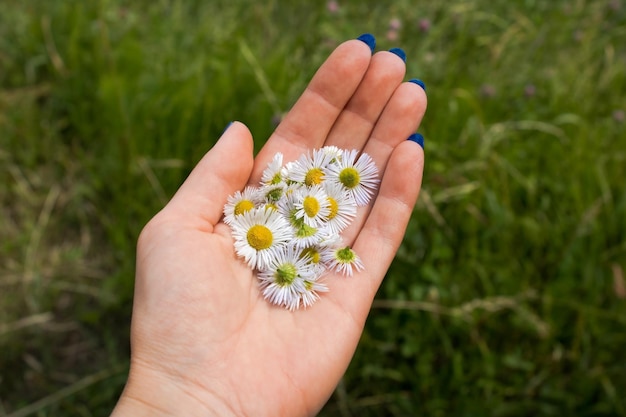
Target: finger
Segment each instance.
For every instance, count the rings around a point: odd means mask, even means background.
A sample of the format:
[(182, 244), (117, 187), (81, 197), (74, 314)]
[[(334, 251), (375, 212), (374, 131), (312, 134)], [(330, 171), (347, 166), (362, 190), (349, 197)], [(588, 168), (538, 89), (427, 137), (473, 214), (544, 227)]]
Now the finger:
[(359, 87), (349, 102), (339, 116), (324, 145), (333, 145), (343, 149), (361, 149), (368, 139), (382, 112), (394, 92), (403, 79), (406, 68), (404, 61), (397, 55), (388, 51), (383, 51), (374, 55), (371, 63)]
[(371, 61), (371, 49), (366, 43), (359, 40), (350, 40), (338, 46), (319, 69), (299, 99), (274, 132), (256, 158), (251, 183), (257, 183), (265, 167), (277, 152), (282, 152), (286, 161), (294, 160), (311, 149), (321, 147), (334, 123), (358, 87)]
[(214, 226), (222, 216), (223, 207), (227, 200), (228, 196), (243, 188), (247, 182), (253, 165), (253, 143), (251, 133), (245, 125), (239, 122), (233, 122), (226, 130), (215, 145), (199, 162), (171, 200), (166, 209), (175, 211), (184, 218), (192, 220), (199, 220), (206, 226)]
[(365, 146), (363, 151), (371, 156), (382, 175), (385, 170), (388, 160), (393, 150), (418, 128), (426, 111), (427, 99), (424, 89), (414, 82), (404, 82), (396, 89), (377, 122)]
[[(419, 126), (426, 110), (427, 98), (424, 89), (413, 82), (404, 82), (396, 89), (375, 126), (363, 150), (371, 156), (381, 176), (385, 175), (386, 167), (390, 156), (396, 147), (407, 139)], [(343, 236), (346, 243), (351, 244), (359, 233), (366, 219), (372, 205), (370, 205), (365, 207), (360, 207), (356, 217), (348, 228), (344, 231)]]
[(385, 274), (395, 255), (402, 240), (420, 190), (424, 163), (424, 155), (422, 147), (412, 141), (405, 141), (396, 147), (391, 156), (381, 184), (380, 191), (363, 227), (357, 237), (352, 247), (361, 258), (364, 264), (364, 271), (352, 277), (333, 281), (333, 287), (328, 295), (332, 297), (337, 297), (336, 302), (340, 302), (346, 310), (352, 312), (353, 317), (365, 317)]

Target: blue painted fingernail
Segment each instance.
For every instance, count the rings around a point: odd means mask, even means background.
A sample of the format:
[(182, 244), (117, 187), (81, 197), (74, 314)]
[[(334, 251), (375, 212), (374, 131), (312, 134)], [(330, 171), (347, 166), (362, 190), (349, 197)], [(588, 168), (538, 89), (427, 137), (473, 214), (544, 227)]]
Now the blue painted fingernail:
[(375, 49), (376, 43), (375, 37), (371, 34), (367, 33), (360, 35), (357, 39), (367, 44), (369, 47), (372, 53), (373, 53)]
[(410, 136), (409, 136), (407, 140), (413, 141), (422, 147), (423, 150), (424, 148), (424, 136), (419, 133), (415, 133)]
[(414, 78), (415, 79), (411, 79), (408, 81), (418, 85), (419, 86), (425, 91), (426, 91), (426, 87), (424, 82), (422, 80)]
[(401, 58), (405, 63), (406, 61), (406, 54), (404, 50), (400, 48), (393, 48), (388, 51), (396, 55)]
[(231, 123), (230, 121), (224, 129), (222, 133), (222, 135), (224, 134), (233, 123), (232, 120)]

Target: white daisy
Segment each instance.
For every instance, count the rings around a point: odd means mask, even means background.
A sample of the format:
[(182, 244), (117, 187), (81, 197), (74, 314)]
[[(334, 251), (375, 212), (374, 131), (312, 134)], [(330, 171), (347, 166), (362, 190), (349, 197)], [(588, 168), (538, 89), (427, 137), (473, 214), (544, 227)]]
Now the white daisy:
[(279, 201), (283, 196), (287, 188), (286, 183), (282, 182), (276, 184), (263, 184), (259, 189), (258, 193), (261, 198), (266, 202), (271, 203), (275, 203)]
[(321, 149), (330, 159), (329, 158), (329, 163), (335, 163), (340, 160), (343, 150), (335, 146), (326, 146)]
[(338, 247), (327, 253), (322, 258), (322, 262), (331, 270), (342, 273), (345, 275), (350, 276), (353, 274), (353, 270), (359, 271), (365, 268), (361, 260), (356, 253), (348, 246), (344, 247)]
[(376, 189), (379, 183), (378, 174), (378, 170), (372, 159), (368, 154), (364, 153), (358, 156), (358, 150), (351, 150), (349, 151), (344, 151), (341, 157), (336, 163), (329, 166), (328, 175), (331, 181), (342, 184), (353, 196), (359, 206), (363, 206), (368, 204)]
[(290, 187), (283, 198), (278, 203), (278, 210), (291, 226), (292, 228), (292, 243), (297, 247), (301, 248), (314, 245), (321, 241), (324, 236), (321, 229), (317, 227), (307, 225), (302, 218), (298, 218), (297, 215), (298, 210), (296, 207), (296, 203), (300, 197), (296, 188)]
[(308, 259), (299, 257), (299, 251), (293, 246), (289, 245), (277, 251), (276, 255), (265, 270), (261, 271), (258, 275), (263, 295), (267, 300), (273, 304), (283, 306), (291, 310), (299, 308), (302, 294), (307, 291), (307, 285), (304, 283), (315, 279), (314, 271), (312, 265), (308, 263)]
[(357, 206), (353, 196), (349, 191), (345, 190), (342, 185), (334, 182), (326, 182), (324, 187), (327, 194), (327, 198), (329, 202), (330, 210), (329, 214), (326, 216), (324, 226), (331, 234), (338, 234), (346, 228), (352, 221), (356, 215), (357, 211)]
[(321, 185), (315, 185), (310, 187), (302, 187), (295, 191), (295, 198), (296, 218), (303, 219), (305, 224), (312, 227), (321, 227), (323, 224), (325, 219), (329, 216), (331, 203), (326, 193)]
[(249, 186), (242, 191), (236, 191), (233, 195), (229, 197), (224, 207), (224, 222), (231, 225), (237, 215), (238, 216), (255, 208), (263, 201), (259, 193), (257, 188)]
[(316, 280), (304, 280), (304, 285), (305, 291), (301, 295), (301, 299), (302, 303), (305, 308), (309, 307), (320, 298), (318, 293), (323, 292), (328, 292), (328, 287), (323, 283)]
[(289, 162), (288, 162), (282, 167), (281, 172), (282, 177), (287, 184), (290, 185), (296, 182), (291, 179), (291, 173), (294, 168), (296, 165), (296, 161), (291, 161)]
[(232, 234), (235, 240), (234, 245), (237, 254), (244, 259), (251, 268), (261, 270), (267, 267), (276, 256), (277, 252), (291, 239), (292, 235), (291, 228), (287, 220), (276, 210), (268, 210), (263, 207), (251, 210), (235, 217), (231, 224)]
[(294, 181), (299, 183), (304, 184), (308, 187), (321, 184), (324, 182), (327, 168), (334, 155), (332, 152), (326, 152), (322, 149), (313, 150), (312, 156), (308, 154), (302, 156), (289, 167), (289, 178)]
[(317, 275), (319, 276), (323, 275), (326, 270), (326, 266), (322, 262), (322, 257), (324, 252), (332, 251), (332, 249), (328, 247), (321, 244), (315, 244), (303, 247), (300, 251), (300, 258), (306, 258), (308, 262), (312, 265)]
[(264, 171), (262, 175), (261, 183), (264, 185), (275, 185), (283, 183), (282, 169), (283, 167), (283, 157), (282, 153), (278, 152), (274, 156), (272, 160), (268, 165)]

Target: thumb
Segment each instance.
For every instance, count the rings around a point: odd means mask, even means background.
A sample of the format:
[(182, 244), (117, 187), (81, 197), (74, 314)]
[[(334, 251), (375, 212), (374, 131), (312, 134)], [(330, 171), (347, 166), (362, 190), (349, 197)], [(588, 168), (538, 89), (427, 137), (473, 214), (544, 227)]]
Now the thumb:
[(213, 226), (218, 222), (222, 214), (222, 210), (227, 198), (237, 190), (243, 189), (249, 179), (253, 165), (253, 143), (252, 136), (248, 128), (242, 122), (234, 122), (229, 125), (213, 148), (202, 158), (176, 193), (166, 208), (181, 213), (185, 216), (203, 220)]

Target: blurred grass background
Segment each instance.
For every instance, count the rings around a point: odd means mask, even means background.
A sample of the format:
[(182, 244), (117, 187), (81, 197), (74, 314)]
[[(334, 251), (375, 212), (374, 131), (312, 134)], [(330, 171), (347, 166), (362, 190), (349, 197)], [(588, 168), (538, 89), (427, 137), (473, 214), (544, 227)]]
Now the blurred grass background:
[(368, 31), (377, 35), (379, 50), (399, 46), (407, 52), (407, 77), (421, 77), (428, 86), (429, 110), (420, 130), (426, 137), (427, 160), (423, 191), (403, 243), (376, 300), (354, 360), (321, 416), (626, 416), (626, 368), (626, 192), (626, 4), (618, 0), (506, 0), (282, 2), (163, 0), (0, 0), (0, 416), (107, 416), (124, 385), (128, 362), (128, 341), (136, 237), (146, 221), (162, 207), (196, 162), (209, 149), (231, 119), (248, 123), (260, 147), (329, 52), (340, 42)]

